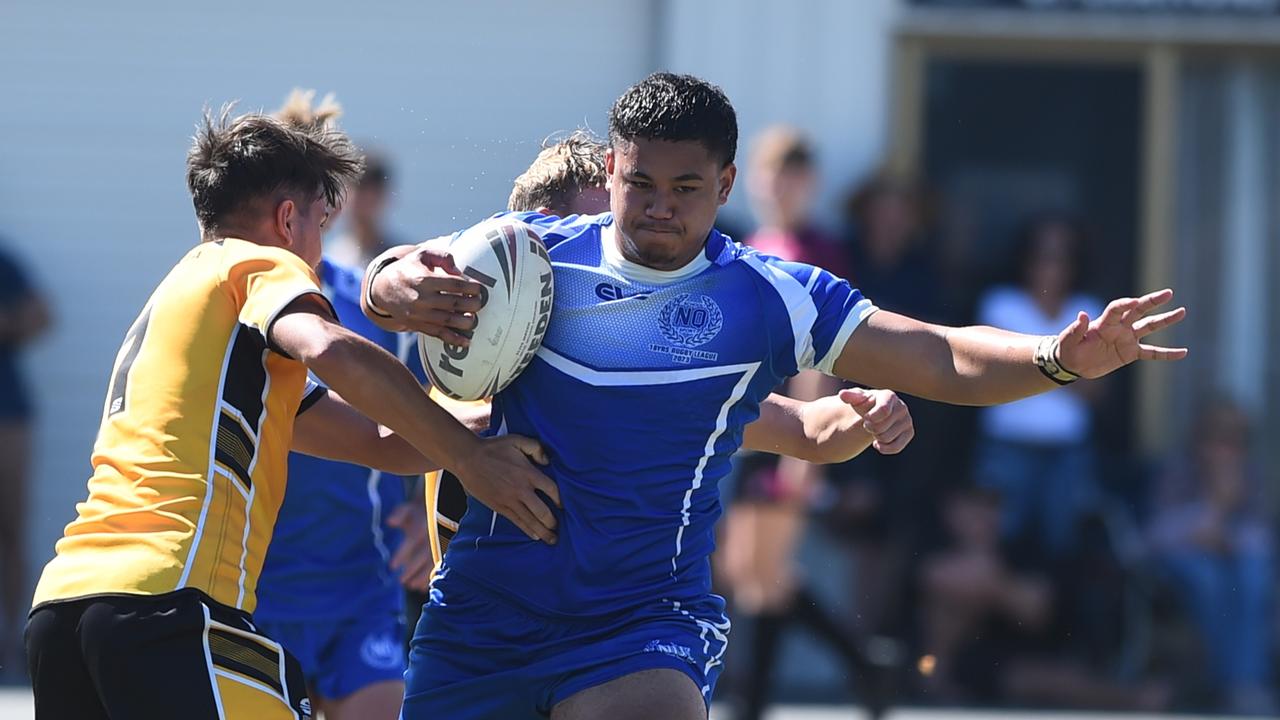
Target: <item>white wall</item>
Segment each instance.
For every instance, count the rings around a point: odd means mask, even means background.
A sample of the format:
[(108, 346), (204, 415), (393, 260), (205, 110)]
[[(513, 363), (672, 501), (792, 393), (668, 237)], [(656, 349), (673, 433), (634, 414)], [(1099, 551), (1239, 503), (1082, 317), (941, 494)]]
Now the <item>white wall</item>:
[[(744, 166), (753, 136), (772, 123), (784, 122), (800, 127), (812, 136), (819, 152), (823, 184), (821, 211), (825, 219), (835, 222), (838, 199), (856, 182), (875, 169), (883, 161), (888, 139), (890, 60), (892, 28), (899, 14), (899, 0), (702, 0), (698, 2), (664, 0), (660, 60), (665, 69), (699, 75), (720, 85), (736, 107), (740, 126), (739, 166)], [(750, 218), (743, 185), (738, 186), (726, 212), (739, 218)]]
[(31, 537), (33, 572), (51, 555), (54, 542), (82, 496), (108, 371), (124, 331), (156, 282), (198, 237), (183, 177), (185, 151), (202, 106), (239, 98), (245, 108), (274, 107), (294, 85), (335, 91), (347, 109), (345, 124), (353, 136), (387, 150), (400, 170), (393, 224), (415, 238), (467, 224), (504, 206), (512, 178), (526, 166), (546, 133), (587, 123), (603, 132), (607, 107), (622, 88), (652, 69), (652, 3), (557, 0), (553, 3), (486, 0), (383, 3), (380, 11), (329, 0), (202, 3), (8, 0), (0, 5), (0, 234), (26, 258), (54, 301), (59, 327), (28, 357), (29, 378), (38, 385), (40, 416)]

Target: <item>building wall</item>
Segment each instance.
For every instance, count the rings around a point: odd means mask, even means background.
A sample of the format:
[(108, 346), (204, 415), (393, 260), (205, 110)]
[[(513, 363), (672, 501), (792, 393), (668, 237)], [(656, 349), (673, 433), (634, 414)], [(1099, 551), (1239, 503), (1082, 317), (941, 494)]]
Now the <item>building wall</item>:
[(0, 234), (28, 263), (53, 302), (59, 325), (26, 359), (40, 407), (30, 551), (33, 573), (51, 556), (54, 542), (85, 492), (90, 452), (111, 363), (127, 327), (158, 280), (198, 238), (183, 175), (185, 151), (202, 107), (239, 98), (241, 108), (274, 108), (294, 85), (336, 92), (348, 110), (344, 123), (356, 140), (388, 151), (399, 169), (392, 219), (405, 238), (423, 238), (467, 224), (504, 207), (511, 180), (528, 164), (545, 134), (586, 124), (603, 131), (607, 108), (619, 90), (651, 69), (653, 3), (558, 0), (554, 4), (477, 0), (455, 3), (384, 2), (376, 12), (329, 0), (201, 4), (140, 0), (128, 3), (18, 1), (0, 7)]
[[(839, 201), (849, 188), (883, 163), (889, 134), (892, 31), (901, 9), (898, 0), (797, 0), (788, 3), (771, 0), (706, 0), (699, 2), (664, 1), (658, 42), (660, 63), (670, 70), (698, 74), (722, 86), (738, 112), (740, 127), (740, 167), (744, 164), (753, 136), (768, 125), (781, 122), (797, 126), (811, 134), (819, 151), (822, 185), (820, 212), (829, 223), (837, 222)], [(727, 208), (727, 215), (748, 226), (752, 220), (743, 186), (739, 185)]]

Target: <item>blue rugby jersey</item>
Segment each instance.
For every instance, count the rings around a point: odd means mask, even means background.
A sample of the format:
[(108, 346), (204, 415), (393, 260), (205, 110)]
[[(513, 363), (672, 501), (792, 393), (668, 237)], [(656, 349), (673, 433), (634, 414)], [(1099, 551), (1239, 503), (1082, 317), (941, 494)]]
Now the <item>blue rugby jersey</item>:
[[(387, 565), (402, 539), (400, 532), (384, 523), (387, 515), (406, 499), (405, 478), (354, 465), (290, 453), (286, 491), (258, 585), (257, 619), (283, 621), (333, 618), (387, 611), (398, 612), (403, 604), (400, 584)], [(360, 308), (360, 285), (365, 267), (343, 267), (327, 256), (318, 271), (324, 293), (331, 299), (341, 324), (404, 359), (421, 382), (424, 377), (417, 353), (408, 336), (382, 330), (364, 316)]]
[(677, 609), (710, 593), (710, 557), (721, 507), (717, 483), (729, 470), (729, 458), (741, 443), (743, 428), (758, 416), (760, 403), (782, 380), (807, 367), (829, 372), (849, 336), (875, 308), (860, 292), (824, 270), (759, 254), (712, 230), (703, 253), (683, 269), (661, 273), (624, 260), (615, 248), (612, 216), (547, 218), (530, 212), (512, 215), (541, 228), (554, 270), (554, 309), (542, 347), (529, 367), (495, 399), (492, 432), (522, 434), (539, 439), (550, 453), (549, 475), (557, 482), (564, 507), (559, 516), (559, 542), (554, 546), (530, 540), (512, 524), (473, 498), (445, 559), (445, 566), (545, 614), (577, 617), (606, 614), (664, 601)]

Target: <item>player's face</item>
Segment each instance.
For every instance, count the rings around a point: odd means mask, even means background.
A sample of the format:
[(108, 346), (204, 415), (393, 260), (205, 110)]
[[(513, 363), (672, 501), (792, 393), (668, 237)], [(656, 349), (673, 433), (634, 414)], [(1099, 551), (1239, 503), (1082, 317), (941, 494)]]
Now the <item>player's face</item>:
[(684, 266), (700, 252), (712, 227), (718, 210), (728, 199), (736, 174), (735, 165), (722, 166), (703, 144), (693, 141), (671, 141), (637, 139), (616, 144), (606, 154), (606, 171), (609, 177), (612, 210), (618, 229), (619, 249), (628, 260), (659, 270), (673, 270)]

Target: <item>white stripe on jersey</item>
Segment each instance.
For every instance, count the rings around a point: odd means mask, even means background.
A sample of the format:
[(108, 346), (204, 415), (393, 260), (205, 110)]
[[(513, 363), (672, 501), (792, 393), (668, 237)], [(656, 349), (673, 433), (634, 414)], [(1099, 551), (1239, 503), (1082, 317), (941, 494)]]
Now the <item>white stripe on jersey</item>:
[(205, 528), (205, 524), (213, 496), (216, 449), (216, 440), (220, 414), (224, 403), (222, 401), (230, 358), (240, 329), (238, 324), (228, 339), (220, 372), (216, 396), (218, 400), (214, 405), (210, 437), (208, 462), (206, 476), (206, 493), (183, 570), (175, 589), (186, 587)]
[(686, 492), (682, 501), (681, 518), (681, 525), (677, 531), (675, 542), (675, 552), (671, 559), (671, 577), (676, 577), (678, 557), (682, 554), (683, 532), (691, 524), (690, 511), (693, 493), (701, 487), (705, 467), (710, 458), (714, 455), (716, 442), (727, 428), (727, 417), (730, 410), (744, 395), (750, 382), (756, 371), (760, 367), (760, 363), (752, 363), (747, 369), (719, 410), (715, 427), (707, 441), (702, 455), (695, 469), (690, 488)]
[[(762, 276), (765, 280), (779, 295), (789, 315), (794, 339), (794, 352), (797, 369), (811, 369), (815, 352), (811, 334), (812, 329), (818, 318), (818, 310), (808, 290), (793, 277), (781, 269), (763, 261), (755, 254), (747, 253), (742, 256), (743, 262)], [(811, 284), (816, 281), (817, 269), (810, 279)]]
[(821, 269), (815, 266), (805, 287), (806, 292), (811, 295), (812, 291), (821, 275)]
[(829, 375), (834, 375), (834, 365), (854, 331), (858, 328), (867, 317), (876, 312), (878, 308), (867, 299), (863, 297), (854, 307), (838, 331), (826, 355), (814, 365), (814, 369)]
[(607, 371), (597, 370), (578, 363), (557, 353), (543, 345), (538, 351), (536, 355), (554, 368), (576, 379), (593, 386), (633, 386), (673, 384), (742, 373), (754, 373), (761, 363), (747, 363), (732, 365), (696, 368), (661, 370), (620, 371)]
[[(255, 426), (253, 456), (246, 470), (246, 474), (251, 478), (261, 455), (261, 446), (258, 440), (266, 423), (269, 407), (268, 400), (271, 388), (271, 376), (267, 369), (267, 364), (269, 349), (263, 348), (261, 355), (261, 362), (265, 378), (260, 399), (262, 410)], [(251, 530), (252, 511), (258, 483), (252, 483), (245, 507), (245, 525), (242, 541), (242, 554), (240, 558), (240, 574), (238, 582), (238, 593), (235, 607), (241, 610), (246, 592), (245, 586), (247, 575), (246, 561)], [(270, 320), (265, 327), (271, 327)]]
[(693, 494), (702, 486), (704, 470), (710, 458), (714, 455), (716, 442), (727, 429), (727, 417), (732, 407), (744, 396), (752, 378), (761, 366), (760, 362), (698, 368), (632, 371), (600, 371), (580, 364), (555, 352), (544, 345), (537, 351), (537, 356), (556, 369), (580, 381), (593, 386), (637, 386), (674, 384), (716, 377), (742, 375), (720, 408), (714, 428), (707, 440), (690, 482), (690, 486), (682, 498), (681, 524), (676, 533), (674, 553), (671, 559), (671, 572), (674, 577), (683, 548), (683, 533), (691, 523), (690, 512)]

